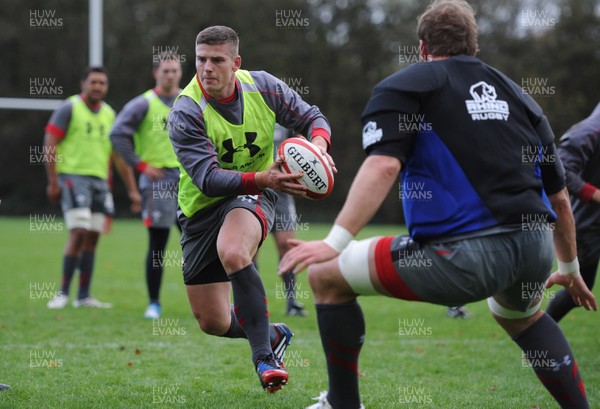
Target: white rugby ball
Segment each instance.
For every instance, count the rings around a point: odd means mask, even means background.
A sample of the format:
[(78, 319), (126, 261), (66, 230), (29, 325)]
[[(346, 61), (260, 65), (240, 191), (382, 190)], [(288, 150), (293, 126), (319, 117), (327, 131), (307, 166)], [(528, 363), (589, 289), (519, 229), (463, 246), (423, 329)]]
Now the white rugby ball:
[(290, 174), (304, 172), (303, 176), (296, 181), (308, 189), (307, 196), (312, 199), (320, 199), (324, 198), (330, 194), (333, 188), (334, 183), (333, 172), (326, 157), (322, 155), (320, 149), (315, 145), (302, 138), (295, 137), (284, 140), (280, 145), (278, 153), (284, 160), (281, 169), (284, 173)]

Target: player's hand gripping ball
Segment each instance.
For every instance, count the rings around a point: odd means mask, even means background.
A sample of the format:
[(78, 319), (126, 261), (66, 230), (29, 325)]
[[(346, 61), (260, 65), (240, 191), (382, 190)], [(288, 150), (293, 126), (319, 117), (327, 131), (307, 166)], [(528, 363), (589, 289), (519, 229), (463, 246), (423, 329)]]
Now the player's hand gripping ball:
[(312, 199), (320, 199), (324, 198), (330, 194), (333, 188), (334, 183), (333, 172), (326, 157), (322, 155), (320, 149), (315, 145), (302, 138), (295, 137), (286, 139), (280, 144), (278, 153), (284, 160), (280, 171), (289, 174), (304, 172), (303, 176), (296, 181), (308, 189), (307, 196)]

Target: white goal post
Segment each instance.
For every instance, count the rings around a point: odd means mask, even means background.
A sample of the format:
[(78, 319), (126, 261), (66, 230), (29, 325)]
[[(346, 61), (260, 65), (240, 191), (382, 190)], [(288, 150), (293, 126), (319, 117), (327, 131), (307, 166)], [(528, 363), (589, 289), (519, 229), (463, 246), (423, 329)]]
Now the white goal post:
[[(89, 0), (89, 65), (103, 65), (103, 0)], [(22, 98), (4, 98), (0, 97), (0, 109), (37, 110), (54, 110), (64, 102), (58, 99)]]

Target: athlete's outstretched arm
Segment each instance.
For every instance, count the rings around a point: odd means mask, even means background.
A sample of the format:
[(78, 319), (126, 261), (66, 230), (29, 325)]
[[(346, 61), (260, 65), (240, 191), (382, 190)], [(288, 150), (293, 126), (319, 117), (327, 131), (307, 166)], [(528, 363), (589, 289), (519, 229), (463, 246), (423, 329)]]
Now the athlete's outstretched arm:
[[(342, 227), (353, 235), (357, 234), (371, 219), (379, 208), (396, 181), (401, 168), (400, 160), (392, 156), (380, 155), (370, 155), (363, 163), (352, 184), (347, 198), (343, 207), (335, 221), (335, 225)], [(288, 271), (295, 266), (294, 272), (299, 272), (311, 264), (328, 260), (337, 256), (339, 252), (322, 241), (303, 242), (298, 240), (290, 240), (289, 242), (293, 247), (284, 257), (280, 263), (279, 268), (280, 272)]]
[(340, 225), (345, 228), (351, 233), (355, 235), (368, 223), (375, 214), (388, 194), (398, 177), (401, 167), (400, 162), (396, 157), (381, 155), (371, 155), (365, 159), (352, 184), (347, 198), (343, 207), (336, 219), (335, 224)]

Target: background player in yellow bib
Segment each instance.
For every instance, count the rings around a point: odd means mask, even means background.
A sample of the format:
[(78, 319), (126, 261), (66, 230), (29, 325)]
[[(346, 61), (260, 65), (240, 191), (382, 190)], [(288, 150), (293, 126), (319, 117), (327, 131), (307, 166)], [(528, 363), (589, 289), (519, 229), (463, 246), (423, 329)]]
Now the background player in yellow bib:
[[(287, 382), (288, 376), (282, 364), (283, 356), (292, 334), (285, 324), (270, 325), (264, 287), (252, 260), (273, 224), (276, 196), (272, 189), (303, 196), (306, 189), (292, 181), (302, 174), (285, 175), (279, 171), (279, 161), (273, 162), (274, 142), (274, 126), (276, 122), (306, 136), (325, 153), (329, 149), (330, 130), (327, 120), (316, 106), (310, 106), (284, 83), (266, 72), (240, 70), (241, 58), (238, 53), (238, 37), (233, 29), (223, 26), (213, 26), (201, 31), (196, 38), (196, 75), (177, 99), (169, 116), (169, 133), (182, 169), (179, 190), (179, 220), (182, 228), (183, 270), (187, 293), (192, 310), (202, 330), (208, 334), (233, 338), (248, 338), (252, 351), (252, 360), (263, 388), (272, 393)], [(234, 309), (230, 305), (230, 294), (233, 289)]]
[(88, 67), (84, 72), (81, 83), (82, 93), (71, 97), (53, 113), (47, 126), (45, 136), (46, 168), (48, 180), (47, 193), (50, 202), (56, 203), (60, 200), (66, 225), (69, 231), (69, 238), (64, 251), (61, 291), (47, 303), (48, 308), (56, 309), (65, 307), (68, 301), (69, 286), (75, 270), (79, 267), (80, 273), (79, 291), (77, 299), (72, 302), (74, 307), (110, 308), (111, 304), (103, 303), (90, 296), (89, 290), (93, 271), (96, 245), (105, 223), (105, 215), (113, 215), (114, 209), (112, 196), (107, 182), (111, 158), (112, 157), (123, 180), (127, 187), (132, 204), (132, 211), (139, 212), (140, 200), (132, 170), (117, 155), (112, 155), (112, 148), (109, 137), (109, 133), (115, 118), (114, 110), (103, 100), (108, 90), (108, 76), (104, 67)]
[(180, 91), (181, 67), (179, 56), (173, 53), (164, 53), (154, 56), (153, 75), (156, 81), (156, 86), (130, 101), (118, 115), (110, 136), (116, 150), (128, 164), (140, 172), (139, 187), (142, 194), (142, 217), (149, 234), (149, 245), (145, 265), (146, 280), (149, 298), (149, 304), (144, 314), (145, 319), (158, 319), (161, 314), (159, 295), (162, 278), (164, 253), (167, 243), (171, 226), (176, 222), (177, 198), (177, 187), (179, 179), (178, 162), (169, 139), (166, 122), (170, 110)]

